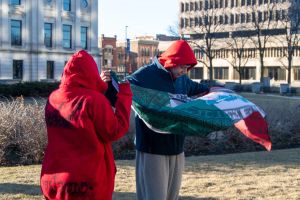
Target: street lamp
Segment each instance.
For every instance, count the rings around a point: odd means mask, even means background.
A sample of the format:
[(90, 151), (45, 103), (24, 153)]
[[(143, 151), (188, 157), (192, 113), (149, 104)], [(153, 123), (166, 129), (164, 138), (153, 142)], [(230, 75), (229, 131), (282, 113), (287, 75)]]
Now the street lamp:
[(128, 26), (126, 24), (125, 29), (125, 55), (124, 70), (124, 80), (126, 76), (127, 64), (126, 66), (127, 60), (127, 30)]

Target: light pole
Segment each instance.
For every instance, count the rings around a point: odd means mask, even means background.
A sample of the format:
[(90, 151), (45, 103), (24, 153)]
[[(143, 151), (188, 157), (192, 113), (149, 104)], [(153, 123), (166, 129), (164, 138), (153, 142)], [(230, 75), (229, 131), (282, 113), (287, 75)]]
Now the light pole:
[(124, 70), (124, 80), (126, 76), (127, 64), (127, 30), (128, 26), (126, 24), (125, 29), (125, 55)]

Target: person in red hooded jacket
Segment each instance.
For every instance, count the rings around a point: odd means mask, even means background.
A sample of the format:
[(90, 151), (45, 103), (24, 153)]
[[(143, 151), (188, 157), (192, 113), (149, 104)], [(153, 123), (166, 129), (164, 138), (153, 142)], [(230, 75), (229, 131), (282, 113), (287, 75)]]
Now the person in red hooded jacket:
[(101, 78), (96, 64), (91, 55), (82, 50), (73, 55), (69, 60), (64, 69), (60, 85), (58, 89), (51, 93), (45, 108), (45, 115), (48, 138), (48, 142), (42, 166), (40, 183), (43, 194), (46, 199), (57, 200), (69, 199), (76, 200), (111, 200), (114, 188), (114, 181), (116, 170), (111, 143), (120, 138), (128, 131), (131, 105), (132, 99), (132, 93), (128, 82), (120, 84), (114, 111), (104, 94), (107, 88), (107, 84)]
[[(136, 136), (135, 140), (136, 148), (136, 178), (137, 200), (174, 200), (178, 199), (185, 159), (184, 158), (183, 146), (185, 137), (183, 131), (183, 135), (167, 134), (161, 134), (149, 128), (139, 116), (136, 116), (135, 124), (136, 126)], [(173, 42), (167, 50), (158, 57), (154, 58), (153, 62), (140, 68), (127, 79), (132, 83), (141, 87), (177, 94), (184, 94), (191, 96), (207, 93), (209, 89), (207, 85), (198, 83), (191, 80), (186, 76), (187, 72), (197, 64), (193, 51), (187, 42), (183, 40), (179, 40)]]

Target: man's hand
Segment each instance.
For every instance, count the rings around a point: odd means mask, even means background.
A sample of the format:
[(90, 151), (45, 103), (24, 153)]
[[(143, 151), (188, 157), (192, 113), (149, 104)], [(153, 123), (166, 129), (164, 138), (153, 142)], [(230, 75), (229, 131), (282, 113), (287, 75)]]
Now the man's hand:
[(102, 71), (100, 75), (101, 79), (105, 82), (107, 82), (111, 81), (111, 79), (110, 70), (105, 70), (103, 71)]

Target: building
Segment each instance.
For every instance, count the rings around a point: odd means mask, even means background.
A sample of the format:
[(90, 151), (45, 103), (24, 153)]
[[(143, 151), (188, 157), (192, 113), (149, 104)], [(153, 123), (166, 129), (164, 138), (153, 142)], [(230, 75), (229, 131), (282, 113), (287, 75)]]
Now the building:
[(101, 48), (102, 58), (101, 67), (102, 65), (102, 70), (110, 70), (117, 71), (117, 51), (116, 46), (117, 38), (116, 34), (114, 37), (105, 37), (104, 34), (102, 34), (99, 40), (99, 47)]
[[(181, 35), (189, 40), (194, 49), (197, 58), (199, 62), (192, 74), (192, 78), (197, 80), (213, 78), (224, 82), (229, 81), (238, 81), (240, 76), (244, 83), (250, 83), (260, 81), (263, 76), (270, 80), (271, 85), (277, 85), (288, 82), (289, 77), (288, 62), (288, 51), (292, 56), (290, 80), (292, 86), (300, 86), (300, 44), (299, 39), (296, 39), (294, 44), (290, 45), (286, 38), (288, 37), (299, 38), (300, 4), (299, 0), (181, 0), (179, 16), (180, 26), (179, 31)], [(240, 62), (241, 70), (237, 71), (238, 60)], [(209, 65), (213, 69), (210, 75)]]
[(139, 36), (132, 40), (131, 39), (130, 46), (131, 46), (130, 51), (135, 53), (138, 55), (137, 60), (137, 68), (138, 68), (146, 64), (148, 64), (152, 62), (153, 58), (159, 54), (158, 46), (159, 42), (152, 36)]
[(0, 61), (0, 81), (4, 82), (35, 81), (52, 81), (59, 80), (66, 62), (73, 53), (81, 49), (88, 51), (94, 58), (100, 68), (100, 57), (98, 45), (98, 0), (4, 0), (0, 0), (0, 50), (1, 54)]
[[(156, 37), (150, 36), (140, 36), (135, 38), (127, 41), (130, 43), (125, 45), (125, 41), (118, 41), (117, 44), (117, 71), (120, 75), (125, 74), (131, 73), (135, 71), (140, 67), (146, 64), (147, 64), (151, 63), (154, 57), (159, 54), (158, 47), (159, 41), (154, 38)], [(126, 52), (126, 48), (128, 49)]]

